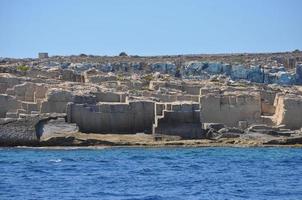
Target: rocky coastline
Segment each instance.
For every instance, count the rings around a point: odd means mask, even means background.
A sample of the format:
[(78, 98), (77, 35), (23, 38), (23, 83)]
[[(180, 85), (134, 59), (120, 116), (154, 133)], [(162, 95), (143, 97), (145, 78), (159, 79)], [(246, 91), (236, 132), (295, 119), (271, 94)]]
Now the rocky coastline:
[(110, 57), (82, 55), (76, 56), (56, 56), (48, 57), (47, 53), (37, 59), (22, 59), (0, 58), (0, 146), (134, 146), (148, 146), (152, 147), (173, 146), (301, 146), (302, 139), (302, 52), (296, 52), (261, 54), (189, 55), (144, 57), (123, 55)]
[(183, 139), (178, 136), (163, 135), (155, 137), (152, 135), (143, 133), (131, 134), (109, 134), (83, 133), (79, 132), (75, 124), (69, 124), (65, 122), (66, 115), (47, 115), (30, 117), (18, 119), (8, 119), (1, 121), (0, 125), (1, 139), (0, 147), (269, 147), (274, 146), (283, 147), (302, 147), (302, 131), (295, 131), (283, 133), (273, 132), (267, 127), (261, 127), (257, 127), (238, 133), (238, 129), (226, 130), (231, 132), (224, 131), (223, 133), (208, 129), (208, 133), (205, 138), (193, 139)]

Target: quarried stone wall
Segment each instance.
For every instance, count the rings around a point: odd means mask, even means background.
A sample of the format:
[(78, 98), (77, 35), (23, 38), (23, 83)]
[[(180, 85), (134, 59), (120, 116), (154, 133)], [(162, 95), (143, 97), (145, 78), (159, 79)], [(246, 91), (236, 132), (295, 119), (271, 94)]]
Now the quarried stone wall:
[(278, 94), (276, 97), (275, 103), (276, 111), (273, 117), (273, 120), (276, 125), (285, 125), (286, 128), (293, 129), (300, 129), (302, 126), (302, 96), (300, 95), (286, 95)]
[[(155, 123), (153, 127), (153, 134), (170, 135), (179, 136), (186, 139), (194, 139), (202, 137), (202, 132), (200, 120), (199, 105), (198, 103), (175, 103), (171, 104), (166, 104), (165, 109), (159, 108), (163, 112), (157, 112), (158, 116), (156, 116)], [(157, 108), (158, 110), (158, 105)]]
[(21, 108), (21, 102), (17, 100), (15, 99), (17, 98), (4, 94), (0, 94), (0, 118), (5, 118), (8, 111), (9, 112), (17, 112), (17, 110)]
[(200, 118), (202, 123), (221, 123), (231, 127), (237, 127), (239, 121), (246, 121), (250, 124), (252, 123), (256, 123), (261, 121), (261, 101), (259, 92), (255, 92), (247, 93), (249, 92), (236, 91), (238, 92), (221, 93), (223, 94), (217, 93), (211, 93), (201, 96), (200, 101)]
[(154, 121), (155, 111), (154, 107), (155, 105), (153, 101), (133, 101), (126, 103), (99, 103), (95, 105), (90, 105), (69, 103), (67, 107), (67, 116), (68, 122), (75, 123), (79, 126), (80, 131), (88, 133), (112, 133), (131, 134), (140, 132), (151, 133), (152, 131), (152, 126)]

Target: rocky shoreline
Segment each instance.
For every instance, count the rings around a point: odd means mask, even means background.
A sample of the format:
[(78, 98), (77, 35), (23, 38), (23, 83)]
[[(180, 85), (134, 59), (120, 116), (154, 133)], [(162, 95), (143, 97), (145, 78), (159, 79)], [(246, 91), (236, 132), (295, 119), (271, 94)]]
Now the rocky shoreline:
[(49, 138), (42, 140), (40, 144), (43, 146), (76, 146), (80, 147), (91, 146), (102, 146), (111, 147), (122, 146), (145, 147), (185, 147), (253, 147), (276, 146), (285, 146), (302, 147), (302, 136), (293, 138), (286, 138), (271, 140), (264, 142), (260, 140), (250, 140), (229, 138), (225, 138), (217, 140), (202, 139), (192, 140), (175, 140), (155, 141), (149, 136), (131, 136), (111, 135), (88, 136), (78, 133), (53, 138)]
[(0, 63), (0, 146), (258, 146), (281, 145), (302, 145), (302, 52), (290, 52), (290, 53), (211, 56), (198, 56), (140, 57), (122, 56), (108, 57), (79, 55), (81, 56), (49, 57), (46, 53), (38, 59), (3, 59)]
[(283, 131), (279, 128), (273, 128), (262, 125), (254, 125), (243, 131), (237, 128), (226, 128), (220, 124), (208, 124), (206, 125), (201, 138), (189, 139), (174, 135), (158, 135), (141, 133), (133, 134), (114, 134), (84, 133), (79, 131), (76, 124), (66, 123), (66, 115), (58, 114), (48, 114), (32, 116), (25, 116), (19, 119), (15, 119), (5, 118), (0, 121), (0, 146), (5, 147), (15, 147), (19, 146), (34, 147), (127, 147), (191, 147), (252, 147), (275, 146), (285, 146), (302, 147), (302, 130), (292, 131)]
[(49, 137), (42, 137), (39, 142), (31, 143), (27, 143), (23, 144), (19, 143), (15, 145), (0, 145), (3, 147), (51, 147), (84, 147), (82, 148), (89, 147), (93, 148), (98, 147), (273, 147), (302, 147), (302, 135), (297, 136), (293, 137), (280, 137), (276, 138), (266, 139), (266, 136), (259, 138), (259, 134), (257, 139), (247, 139), (242, 137), (238, 138), (223, 138), (211, 140), (212, 139), (202, 139), (186, 140), (174, 138), (166, 138), (160, 141), (155, 141), (151, 135), (143, 134), (126, 135), (116, 134), (87, 134), (78, 132), (78, 133), (57, 134), (57, 135)]

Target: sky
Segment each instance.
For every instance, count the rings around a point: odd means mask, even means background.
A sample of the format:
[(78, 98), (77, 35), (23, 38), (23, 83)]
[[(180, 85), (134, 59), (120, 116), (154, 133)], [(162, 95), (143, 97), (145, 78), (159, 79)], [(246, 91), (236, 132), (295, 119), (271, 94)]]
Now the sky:
[(302, 50), (302, 0), (105, 0), (0, 0), (0, 57), (13, 57), (18, 58), (37, 57), (38, 52), (47, 52), (51, 55), (77, 55), (82, 53), (92, 55), (117, 55), (123, 51), (130, 55), (138, 55), (142, 56), (215, 53), (242, 53), (291, 51), (298, 49)]

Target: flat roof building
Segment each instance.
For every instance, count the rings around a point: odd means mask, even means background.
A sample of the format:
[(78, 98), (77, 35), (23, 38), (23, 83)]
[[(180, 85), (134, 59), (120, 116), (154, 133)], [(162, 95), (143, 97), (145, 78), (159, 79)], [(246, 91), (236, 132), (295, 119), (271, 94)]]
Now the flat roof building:
[(38, 54), (38, 58), (41, 59), (48, 58), (48, 53), (43, 52)]

